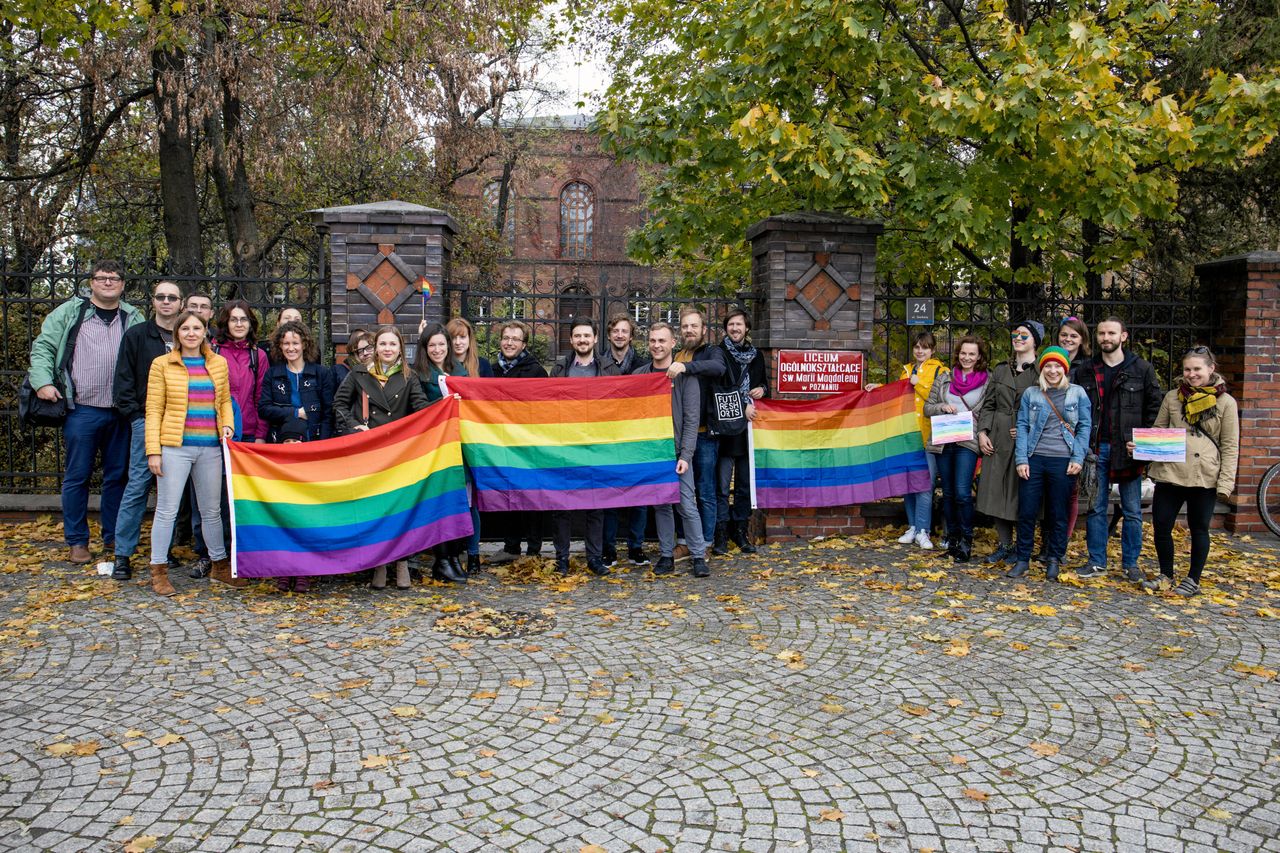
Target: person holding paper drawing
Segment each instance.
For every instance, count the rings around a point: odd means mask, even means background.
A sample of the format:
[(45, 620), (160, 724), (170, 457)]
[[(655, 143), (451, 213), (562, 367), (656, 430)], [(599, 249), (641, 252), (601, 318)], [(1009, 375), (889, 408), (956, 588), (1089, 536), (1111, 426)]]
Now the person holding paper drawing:
[[(1179, 385), (1165, 395), (1154, 425), (1158, 428), (1176, 428), (1186, 430), (1185, 449), (1183, 462), (1151, 462), (1147, 473), (1156, 482), (1152, 505), (1152, 519), (1160, 576), (1142, 584), (1149, 591), (1167, 591), (1174, 587), (1172, 527), (1184, 505), (1191, 536), (1190, 566), (1187, 578), (1173, 591), (1186, 598), (1200, 593), (1200, 579), (1209, 551), (1209, 528), (1217, 496), (1226, 500), (1234, 488), (1239, 448), (1238, 403), (1226, 392), (1224, 380), (1216, 371), (1216, 359), (1207, 347), (1197, 346), (1182, 356), (1183, 374)], [(1129, 443), (1130, 454), (1138, 449), (1133, 442)]]
[(1050, 524), (1050, 536), (1046, 547), (1046, 580), (1057, 581), (1065, 548), (1066, 516), (1064, 509), (1074, 480), (1080, 471), (1087, 451), (1091, 425), (1091, 406), (1085, 391), (1068, 379), (1069, 356), (1061, 347), (1052, 346), (1045, 349), (1038, 362), (1039, 376), (1038, 385), (1027, 389), (1020, 400), (1016, 424), (1015, 459), (1017, 475), (1022, 482), (1018, 497), (1016, 561), (1005, 577), (1018, 578), (1025, 576), (1028, 570), (1036, 525), (1044, 498), (1046, 523)]
[[(923, 410), (939, 372), (946, 370), (944, 363), (935, 357), (936, 339), (931, 332), (923, 331), (916, 334), (913, 343), (913, 363), (904, 365), (899, 380), (909, 380), (913, 387), (918, 424), (925, 446), (930, 443), (929, 422)], [(904, 498), (908, 517), (908, 530), (897, 541), (904, 544), (913, 543), (922, 549), (929, 550), (934, 548), (929, 536), (932, 524), (933, 480), (936, 475), (936, 460), (933, 454), (928, 454), (930, 484), (927, 491), (907, 494)], [(867, 386), (868, 390), (876, 386)]]
[[(974, 500), (972, 483), (980, 452), (974, 426), (973, 413), (979, 408), (985, 395), (988, 376), (986, 345), (978, 337), (966, 336), (957, 341), (951, 371), (942, 371), (935, 381), (923, 409), (924, 415), (932, 420), (940, 416), (966, 415), (968, 420), (968, 438), (944, 443), (931, 443), (926, 450), (935, 455), (942, 483), (943, 505), (948, 539), (947, 552), (957, 563), (968, 563), (972, 553)], [(942, 437), (936, 425), (933, 430), (935, 442)]]

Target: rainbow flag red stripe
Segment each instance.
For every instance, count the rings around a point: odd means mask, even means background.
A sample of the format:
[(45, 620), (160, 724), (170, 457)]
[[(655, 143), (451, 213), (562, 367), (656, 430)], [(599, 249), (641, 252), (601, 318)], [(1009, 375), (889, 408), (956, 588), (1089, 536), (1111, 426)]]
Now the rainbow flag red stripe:
[(475, 483), (478, 507), (483, 511), (593, 509), (678, 503), (679, 497), (669, 380), (661, 373), (632, 376), (588, 378), (520, 379), (450, 378), (449, 388), (462, 396), (459, 412), (464, 454)]
[(239, 577), (266, 577), (346, 573), (388, 563), (473, 532), (457, 421), (457, 400), (448, 397), (422, 411), (371, 431), (315, 442), (275, 445), (229, 442), (226, 455), (233, 530), (232, 567)]
[(758, 415), (752, 424), (752, 487), (754, 504), (761, 508), (790, 508), (852, 505), (927, 490), (931, 481), (914, 408), (914, 398), (910, 384), (902, 380), (871, 391), (856, 391), (812, 401), (756, 401)]

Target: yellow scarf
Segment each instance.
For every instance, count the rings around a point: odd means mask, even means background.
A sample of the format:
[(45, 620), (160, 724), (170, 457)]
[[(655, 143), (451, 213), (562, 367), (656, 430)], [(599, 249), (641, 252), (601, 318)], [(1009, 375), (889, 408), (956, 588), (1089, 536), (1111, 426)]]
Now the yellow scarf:
[(402, 360), (398, 360), (386, 366), (385, 371), (380, 361), (375, 358), (368, 368), (369, 374), (375, 378), (381, 385), (385, 386), (390, 377), (401, 371), (402, 367)]

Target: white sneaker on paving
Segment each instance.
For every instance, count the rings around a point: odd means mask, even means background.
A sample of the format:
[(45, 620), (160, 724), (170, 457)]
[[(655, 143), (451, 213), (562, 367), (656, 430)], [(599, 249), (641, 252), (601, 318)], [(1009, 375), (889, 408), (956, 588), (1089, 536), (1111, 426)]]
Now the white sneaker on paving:
[(909, 544), (916, 540), (917, 530), (913, 527), (908, 527), (905, 533), (897, 539), (897, 542), (901, 544)]
[(928, 531), (922, 530), (917, 533), (917, 534), (914, 540), (915, 544), (920, 548), (924, 550), (933, 550), (933, 544), (928, 535)]

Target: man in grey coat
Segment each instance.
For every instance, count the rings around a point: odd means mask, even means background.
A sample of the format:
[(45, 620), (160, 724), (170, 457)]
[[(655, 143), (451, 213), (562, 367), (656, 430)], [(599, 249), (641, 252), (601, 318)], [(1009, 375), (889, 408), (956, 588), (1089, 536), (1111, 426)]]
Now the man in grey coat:
[[(710, 574), (705, 557), (706, 546), (697, 501), (692, 462), (696, 450), (701, 407), (700, 383), (697, 376), (682, 372), (672, 380), (672, 404), (680, 497), (679, 506), (687, 542), (692, 558), (692, 574), (696, 577), (706, 577)], [(638, 369), (634, 373), (666, 372), (672, 363), (675, 335), (673, 328), (666, 322), (654, 322), (649, 329), (649, 352), (652, 358), (651, 363)], [(658, 576), (674, 572), (674, 550), (676, 541), (673, 505), (658, 505), (654, 509), (661, 556), (653, 570)]]

